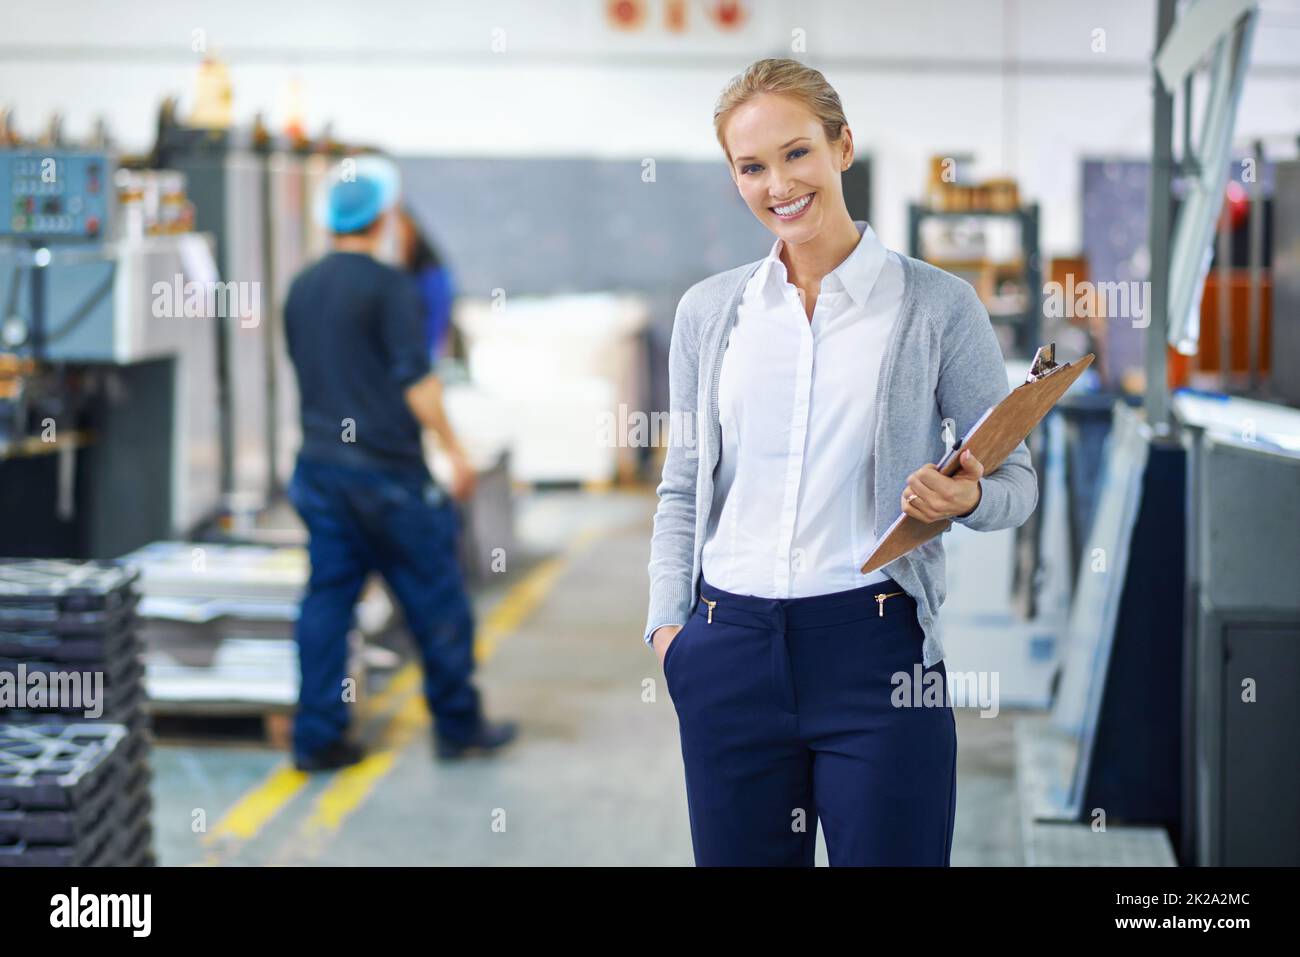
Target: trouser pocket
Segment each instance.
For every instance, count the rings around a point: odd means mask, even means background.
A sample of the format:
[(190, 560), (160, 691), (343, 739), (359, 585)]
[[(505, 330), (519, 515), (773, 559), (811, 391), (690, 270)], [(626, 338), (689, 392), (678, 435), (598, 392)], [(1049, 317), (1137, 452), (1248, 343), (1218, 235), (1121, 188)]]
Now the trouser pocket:
[(674, 678), (675, 670), (675, 664), (683, 642), (689, 640), (696, 616), (691, 614), (681, 629), (676, 633), (665, 652), (663, 664), (665, 679), (670, 694), (675, 700), (679, 692), (674, 688), (678, 681)]

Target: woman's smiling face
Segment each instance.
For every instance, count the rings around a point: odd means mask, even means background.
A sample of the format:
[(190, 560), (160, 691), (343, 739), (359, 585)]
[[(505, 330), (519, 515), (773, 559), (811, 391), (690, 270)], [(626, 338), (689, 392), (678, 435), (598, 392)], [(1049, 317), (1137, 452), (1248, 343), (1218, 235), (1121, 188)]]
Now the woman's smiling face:
[(741, 194), (754, 215), (775, 234), (793, 245), (805, 242), (817, 234), (829, 217), (844, 209), (841, 173), (852, 161), (852, 136), (846, 126), (838, 144), (828, 143), (821, 123), (801, 102), (788, 96), (761, 94), (735, 110), (725, 126), (725, 140), (732, 160), (731, 172)]

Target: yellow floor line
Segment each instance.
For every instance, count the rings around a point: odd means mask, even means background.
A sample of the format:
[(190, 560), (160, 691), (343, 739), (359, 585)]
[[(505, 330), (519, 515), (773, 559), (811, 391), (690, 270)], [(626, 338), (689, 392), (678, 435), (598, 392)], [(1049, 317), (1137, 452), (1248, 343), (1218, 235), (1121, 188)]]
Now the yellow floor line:
[(531, 570), (527, 576), (508, 592), (476, 631), (475, 652), (476, 660), (481, 663), (489, 660), (503, 638), (514, 632), (537, 606), (553, 586), (568, 560), (567, 555), (546, 560)]
[[(224, 845), (226, 852), (232, 851), (231, 842), (248, 840), (257, 835), (266, 824), (302, 791), (310, 781), (310, 775), (296, 769), (285, 759), (270, 771), (260, 784), (248, 792), (233, 805), (213, 828), (204, 835), (201, 842), (208, 848), (204, 863), (214, 867), (222, 862), (223, 855), (215, 845)], [(362, 721), (368, 721), (383, 715), (419, 686), (420, 669), (415, 663), (409, 663), (398, 669), (381, 690), (366, 703)]]
[[(417, 662), (408, 662), (395, 673), (384, 688), (370, 700), (363, 720), (370, 720), (391, 710), (395, 702), (402, 702), (380, 733), (380, 747), (359, 764), (339, 772), (316, 799), (300, 833), (313, 847), (338, 830), (392, 767), (398, 754), (430, 720), (419, 690), (421, 671)], [(479, 663), (489, 660), (502, 640), (515, 631), (544, 599), (567, 564), (603, 534), (609, 534), (614, 529), (588, 529), (575, 536), (561, 554), (542, 561), (510, 589), (476, 629), (474, 656)], [(307, 785), (310, 776), (293, 768), (287, 761), (273, 769), (264, 781), (238, 801), (203, 839), (204, 845), (224, 844), (228, 850), (234, 842), (250, 840)], [(221, 865), (223, 856), (212, 848), (206, 855), (203, 864)]]
[(314, 833), (330, 833), (338, 830), (344, 821), (367, 797), (381, 778), (391, 770), (399, 752), (429, 725), (429, 715), (421, 694), (411, 694), (386, 728), (379, 747), (357, 765), (339, 771), (329, 785), (315, 800), (311, 814), (302, 826), (303, 835), (309, 837)]
[(262, 783), (239, 800), (203, 838), (204, 844), (212, 844), (227, 838), (245, 840), (255, 835), (276, 813), (305, 787), (310, 777), (285, 763), (274, 768)]
[[(360, 806), (394, 765), (397, 754), (429, 724), (428, 711), (420, 695), (412, 694), (384, 731), (380, 748), (359, 765), (339, 772), (328, 786), (315, 800), (312, 812), (302, 826), (299, 837), (300, 845), (311, 852), (320, 848), (324, 838), (338, 830), (346, 819)], [(476, 630), (476, 656), (481, 662), (489, 659), (502, 639), (516, 630), (544, 599), (567, 564), (597, 537), (596, 532), (577, 535), (563, 553), (540, 563), (509, 591)]]
[(409, 662), (400, 667), (390, 678), (381, 691), (374, 695), (366, 705), (362, 721), (367, 720), (391, 710), (393, 704), (418, 686), (421, 671), (415, 662)]

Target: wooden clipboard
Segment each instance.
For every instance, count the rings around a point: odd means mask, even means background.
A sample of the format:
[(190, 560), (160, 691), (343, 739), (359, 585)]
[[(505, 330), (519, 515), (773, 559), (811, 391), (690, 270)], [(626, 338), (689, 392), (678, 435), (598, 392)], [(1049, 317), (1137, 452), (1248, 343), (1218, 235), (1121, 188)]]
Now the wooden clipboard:
[[(935, 466), (945, 475), (952, 476), (960, 470), (959, 455), (968, 447), (983, 466), (985, 475), (992, 473), (1031, 431), (1096, 357), (1091, 352), (1076, 362), (1061, 364), (1055, 363), (1055, 342), (1038, 349), (1026, 381), (977, 421), (964, 438)], [(952, 518), (926, 524), (902, 512), (886, 531), (860, 570), (864, 573), (875, 571), (946, 531), (952, 525)]]

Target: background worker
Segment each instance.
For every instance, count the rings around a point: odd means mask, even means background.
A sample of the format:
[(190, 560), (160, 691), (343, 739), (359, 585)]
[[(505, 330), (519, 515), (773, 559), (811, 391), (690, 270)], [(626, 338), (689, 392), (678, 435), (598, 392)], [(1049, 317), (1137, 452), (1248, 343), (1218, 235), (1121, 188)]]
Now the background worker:
[(424, 312), (426, 343), (432, 359), (435, 363), (445, 350), (452, 331), (451, 316), (455, 295), (454, 278), (449, 267), (420, 227), (411, 210), (403, 205), (396, 212), (402, 263), (418, 288)]
[[(293, 740), (296, 766), (307, 771), (352, 765), (364, 756), (361, 746), (347, 738), (348, 711), (344, 693), (348, 634), (355, 605), (369, 571), (381, 572), (400, 603), (423, 665), (425, 698), (434, 717), (438, 757), (453, 758), (472, 750), (495, 750), (516, 736), (515, 722), (487, 722), (478, 692), (472, 683), (474, 616), (457, 561), (458, 518), (452, 498), (463, 500), (473, 493), (474, 473), (443, 411), (441, 382), (431, 371), (420, 298), (410, 278), (375, 258), (390, 230), (399, 185), (395, 166), (377, 158), (353, 159), (356, 174), (338, 178), (326, 191), (319, 212), (333, 236), (333, 249), (294, 279), (285, 306), (286, 339), (299, 387), (303, 441), (287, 494), (308, 528), (311, 573), (296, 629), (301, 683)], [(451, 496), (431, 477), (422, 452), (421, 427), (432, 430), (451, 459), (453, 471)]]

